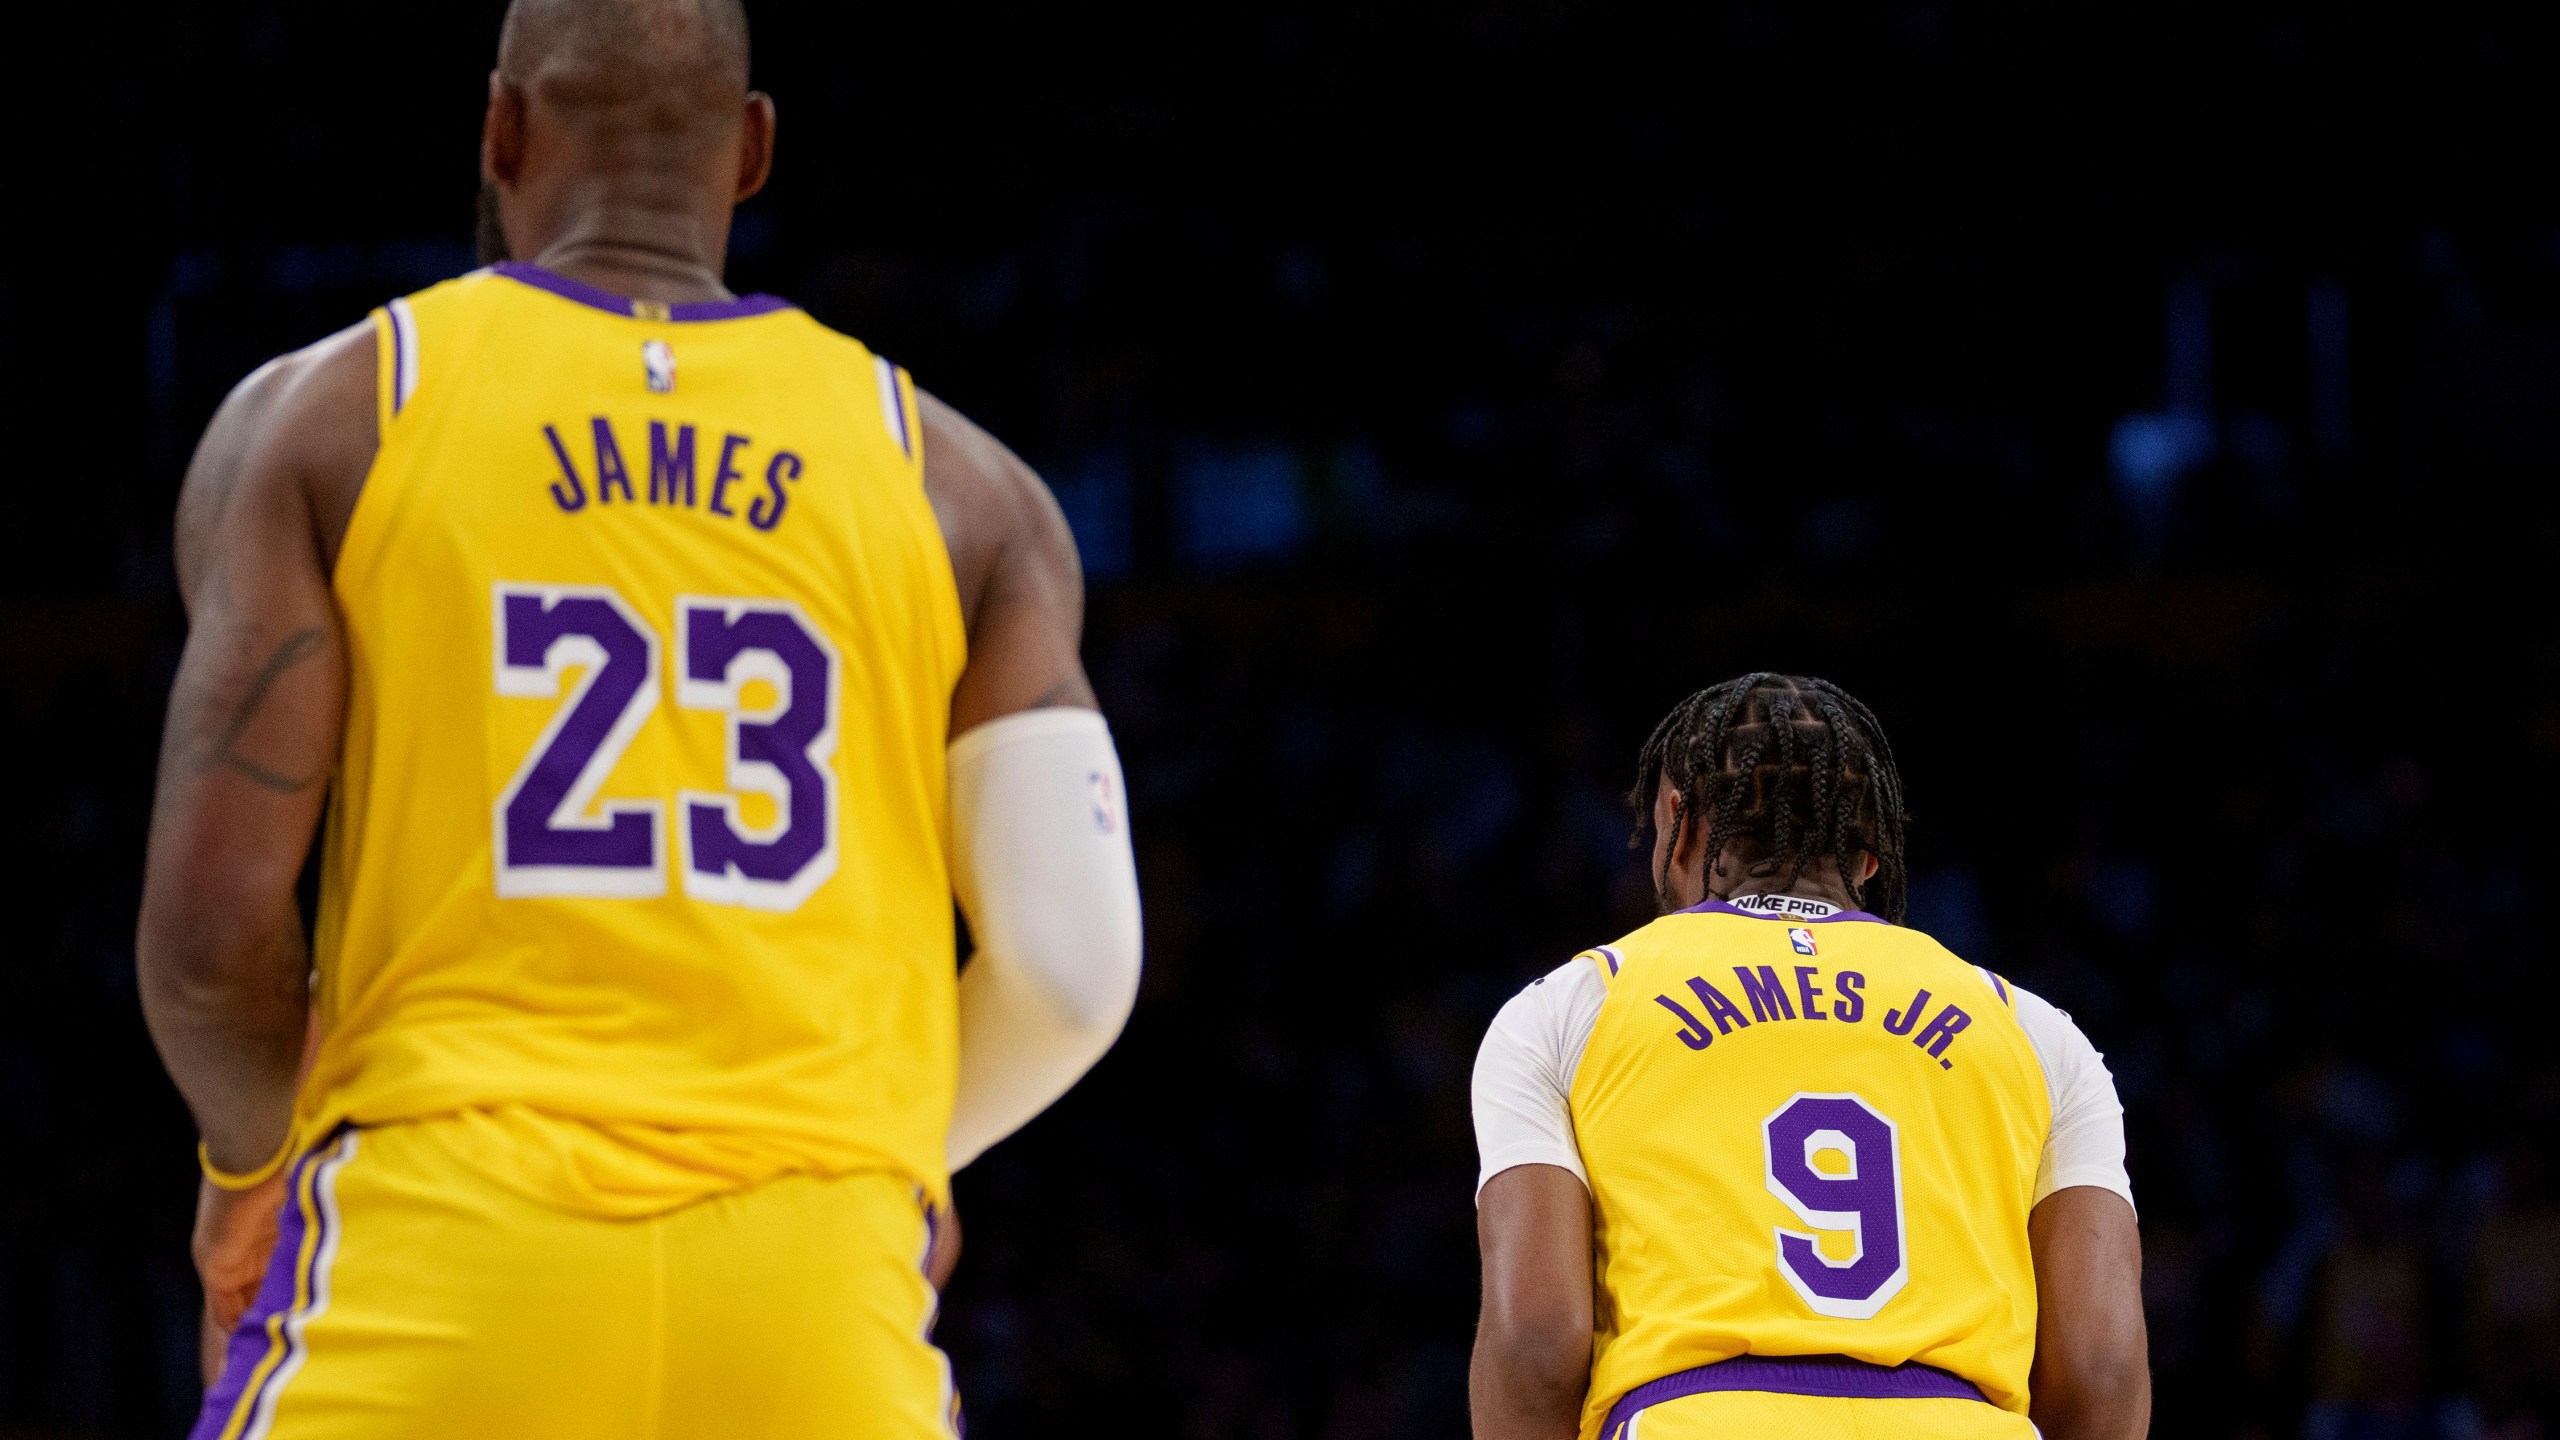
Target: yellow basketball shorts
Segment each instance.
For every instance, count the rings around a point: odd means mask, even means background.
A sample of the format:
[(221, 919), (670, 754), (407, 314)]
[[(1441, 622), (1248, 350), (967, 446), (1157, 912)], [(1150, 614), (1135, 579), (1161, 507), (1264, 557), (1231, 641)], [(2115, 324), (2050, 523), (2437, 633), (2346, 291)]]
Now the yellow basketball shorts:
[(1839, 1356), (1742, 1357), (1673, 1375), (1636, 1388), (1614, 1404), (1599, 1432), (1601, 1440), (2034, 1440), (2039, 1432), (2025, 1416), (1989, 1404), (1974, 1385), (1950, 1373), (1924, 1365), (1876, 1366)]
[(648, 1437), (952, 1437), (958, 1412), (945, 1359), (927, 1338), (937, 1298), (922, 1271), (929, 1223), (916, 1187), (891, 1175), (792, 1176), (642, 1220), (605, 1220), (553, 1210), (480, 1176), (419, 1125), (346, 1130), (298, 1162), (264, 1289), (239, 1326), (190, 1440), (372, 1440), (434, 1436), (441, 1440), (644, 1440)]

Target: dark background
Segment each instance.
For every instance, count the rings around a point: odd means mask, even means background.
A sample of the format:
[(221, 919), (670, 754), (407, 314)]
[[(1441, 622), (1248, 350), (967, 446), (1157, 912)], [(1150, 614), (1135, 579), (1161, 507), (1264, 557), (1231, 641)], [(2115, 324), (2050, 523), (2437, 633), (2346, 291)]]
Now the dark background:
[[(2560, 224), (2550, 7), (2176, 3), (1619, 5), (1220, 3), (1169, 16), (1026, 4), (757, 6), (760, 75), (784, 117), (777, 183), (743, 215), (732, 276), (863, 336), (1020, 449), (1061, 491), (1093, 575), (1088, 660), (1126, 756), (1149, 911), (1148, 983), (1128, 1038), (1072, 1098), (960, 1180), (970, 1246), (942, 1326), (979, 1436), (1457, 1436), (1474, 1295), (1466, 1077), (1483, 1024), (1521, 983), (1646, 913), (1621, 795), (1642, 733), (1682, 693), (1751, 667), (1826, 674), (1874, 704), (1896, 737), (1917, 813), (1914, 923), (2069, 1008), (2108, 1056), (2129, 1109), (2163, 1436), (2501, 1437), (2560, 1434), (2560, 1085), (2539, 894), (2560, 754), (2560, 650), (2543, 616), (2560, 537)], [(185, 452), (221, 393), (257, 362), (467, 265), (477, 123), (498, 8), (489, 0), (43, 6), (12, 15), (9, 259), (0, 270), (0, 729), (17, 820), (0, 848), (0, 1434), (176, 1435), (192, 1412), (191, 1132), (138, 1023), (130, 944), (160, 707), (181, 637), (166, 523)]]

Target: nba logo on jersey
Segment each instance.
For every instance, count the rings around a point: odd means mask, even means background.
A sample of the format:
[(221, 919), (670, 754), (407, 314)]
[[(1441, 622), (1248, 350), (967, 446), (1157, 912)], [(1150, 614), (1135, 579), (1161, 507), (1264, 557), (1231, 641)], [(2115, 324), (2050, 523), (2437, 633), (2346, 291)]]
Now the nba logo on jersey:
[(647, 384), (650, 393), (671, 394), (675, 386), (676, 362), (672, 349), (664, 340), (652, 338), (643, 343), (642, 354)]
[(1796, 953), (1807, 956), (1817, 955), (1818, 951), (1814, 938), (1809, 929), (1802, 927), (1791, 927), (1788, 932), (1791, 944)]

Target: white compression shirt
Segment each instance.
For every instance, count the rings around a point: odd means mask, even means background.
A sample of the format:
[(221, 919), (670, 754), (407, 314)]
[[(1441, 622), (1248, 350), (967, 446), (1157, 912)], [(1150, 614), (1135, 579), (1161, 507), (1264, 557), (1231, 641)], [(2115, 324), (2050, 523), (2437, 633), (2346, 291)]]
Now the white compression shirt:
[[(1502, 1170), (1533, 1163), (1555, 1165), (1590, 1183), (1574, 1135), (1568, 1100), (1574, 1076), (1607, 992), (1593, 963), (1579, 957), (1533, 982), (1504, 1006), (1487, 1032), (1472, 1077), (1472, 1108), (1480, 1155), (1479, 1188)], [(2041, 1159), (2031, 1205), (2062, 1189), (2092, 1185), (2133, 1200), (2125, 1159), (2122, 1107), (2104, 1059), (2066, 1013), (2012, 982), (2016, 1014), (2041, 1064), (2051, 1100), (2052, 1124)], [(1794, 902), (1828, 912), (1820, 902)]]

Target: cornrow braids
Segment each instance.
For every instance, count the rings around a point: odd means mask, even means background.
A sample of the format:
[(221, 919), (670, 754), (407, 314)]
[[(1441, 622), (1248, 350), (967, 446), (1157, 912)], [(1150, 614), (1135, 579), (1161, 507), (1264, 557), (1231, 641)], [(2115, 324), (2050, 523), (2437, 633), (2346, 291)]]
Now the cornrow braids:
[[(1709, 865), (1738, 839), (1754, 842), (1754, 861), (1773, 861), (1791, 886), (1813, 860), (1831, 861), (1859, 907), (1899, 924), (1907, 906), (1904, 795), (1898, 769), (1881, 725), (1866, 706), (1828, 680), (1758, 671), (1690, 695), (1661, 721), (1640, 751), (1636, 786), (1630, 797), (1640, 818), (1637, 839), (1641, 842), (1660, 786), (1667, 781), (1677, 796), (1670, 822), (1672, 852), (1693, 826), (1704, 825)], [(1878, 871), (1863, 887), (1855, 879), (1862, 850), (1877, 857)]]

